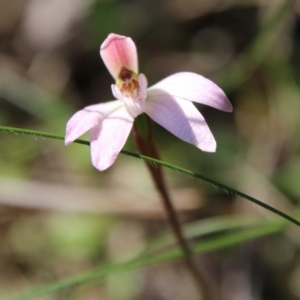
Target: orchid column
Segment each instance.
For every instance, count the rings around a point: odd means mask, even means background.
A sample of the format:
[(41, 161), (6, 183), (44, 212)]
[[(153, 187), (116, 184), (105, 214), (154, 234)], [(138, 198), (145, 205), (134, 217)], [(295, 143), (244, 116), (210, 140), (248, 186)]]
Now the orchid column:
[[(149, 117), (182, 140), (194, 145), (203, 151), (210, 152), (216, 152), (216, 142), (204, 118), (191, 101), (204, 104), (228, 112), (232, 112), (232, 106), (224, 93), (216, 84), (200, 75), (188, 72), (184, 72), (173, 74), (147, 89), (147, 80), (145, 74), (138, 74), (138, 63), (136, 46), (131, 38), (114, 34), (110, 34), (100, 47), (100, 54), (107, 68), (115, 80), (115, 84), (111, 84), (112, 93), (117, 100), (88, 106), (74, 114), (67, 124), (65, 140), (65, 144), (67, 145), (89, 130), (91, 141), (91, 155), (93, 166), (102, 172), (113, 164), (124, 145), (133, 126), (135, 139), (139, 151), (143, 154), (155, 158), (159, 158), (152, 134), (150, 125), (146, 137), (140, 135), (138, 128), (134, 123), (134, 119), (143, 113), (147, 115), (148, 124), (150, 124)], [(166, 188), (161, 167), (147, 164), (155, 184), (162, 197), (170, 222), (179, 244), (184, 252), (187, 264), (194, 275), (200, 281), (203, 292), (207, 294), (205, 284), (199, 276), (191, 258), (189, 248), (183, 237), (177, 217)]]

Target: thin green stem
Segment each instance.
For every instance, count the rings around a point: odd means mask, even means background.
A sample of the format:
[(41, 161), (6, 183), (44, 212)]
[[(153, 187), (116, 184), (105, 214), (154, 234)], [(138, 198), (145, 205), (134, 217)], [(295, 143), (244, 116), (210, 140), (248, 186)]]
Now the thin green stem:
[[(199, 174), (185, 169), (160, 160), (156, 159), (143, 155), (124, 150), (120, 152), (125, 155), (140, 159), (153, 164), (159, 165), (164, 167), (193, 177), (201, 180), (223, 190), (232, 195), (239, 196), (256, 204), (283, 218), (296, 225), (300, 227), (300, 221), (259, 200), (242, 192), (211, 179)], [(64, 140), (64, 136), (57, 135), (38, 131), (16, 128), (12, 127), (0, 126), (0, 131), (17, 134), (28, 135), (36, 137), (48, 138), (60, 140)], [(73, 142), (75, 143), (89, 146), (91, 144), (87, 141), (79, 139)]]

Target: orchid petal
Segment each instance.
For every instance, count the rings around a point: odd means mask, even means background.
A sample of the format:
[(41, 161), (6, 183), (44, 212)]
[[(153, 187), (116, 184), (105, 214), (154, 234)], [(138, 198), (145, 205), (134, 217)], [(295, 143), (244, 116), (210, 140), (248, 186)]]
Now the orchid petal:
[(140, 94), (139, 96), (140, 98), (145, 100), (147, 96), (147, 92), (148, 82), (146, 76), (144, 74), (140, 73), (138, 77), (138, 81), (140, 89)]
[(100, 54), (108, 70), (115, 80), (117, 79), (119, 75), (122, 68), (124, 68), (137, 74), (138, 72), (138, 63), (137, 52), (135, 44), (132, 39), (128, 37), (115, 34), (110, 34), (102, 44), (100, 48)]
[(110, 113), (117, 109), (123, 105), (118, 101), (111, 101), (106, 103), (88, 106), (81, 110), (75, 113), (68, 122), (66, 127), (65, 146), (71, 143), (86, 132), (92, 128), (100, 124), (103, 118)]
[(149, 91), (146, 103), (146, 113), (155, 121), (169, 131), (182, 140), (192, 144), (204, 151), (209, 152), (215, 152), (216, 148), (216, 142), (204, 118), (191, 102), (179, 99), (175, 99), (172, 95), (162, 91), (158, 93), (156, 89), (155, 90)]
[(133, 119), (123, 106), (106, 117), (99, 126), (92, 128), (90, 132), (91, 134), (91, 150), (92, 162), (95, 168), (102, 171), (110, 167), (114, 162), (125, 143), (131, 130), (133, 123)]
[[(121, 92), (116, 85), (112, 85), (111, 87), (113, 95), (122, 102), (125, 107), (131, 116), (134, 118), (143, 113), (144, 113), (145, 109), (145, 99), (147, 94), (147, 90), (143, 91), (145, 92), (140, 91), (139, 96), (135, 98), (124, 96)], [(144, 92), (145, 97), (143, 98), (142, 96)]]
[(162, 80), (156, 84), (149, 88), (149, 90), (160, 90), (170, 94), (179, 99), (187, 100), (207, 105), (226, 112), (231, 112), (233, 108), (230, 102), (221, 88), (220, 88), (214, 83), (208, 79), (200, 75), (194, 73), (188, 72), (181, 72), (172, 75)]

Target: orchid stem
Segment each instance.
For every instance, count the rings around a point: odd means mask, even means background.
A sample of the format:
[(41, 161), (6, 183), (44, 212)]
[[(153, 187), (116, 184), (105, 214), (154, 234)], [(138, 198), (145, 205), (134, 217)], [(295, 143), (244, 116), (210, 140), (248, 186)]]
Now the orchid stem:
[[(174, 207), (171, 200), (168, 190), (165, 183), (163, 171), (160, 165), (155, 165), (145, 162), (154, 182), (156, 188), (160, 194), (162, 198), (164, 207), (167, 214), (170, 225), (175, 236), (178, 244), (184, 254), (185, 263), (190, 271), (196, 282), (199, 290), (202, 295), (202, 299), (209, 300), (213, 300), (211, 293), (208, 288), (206, 283), (200, 274), (195, 265), (193, 259), (193, 254), (187, 242), (184, 237), (181, 226)], [(152, 157), (152, 158), (159, 159), (159, 154), (153, 137), (152, 130), (151, 121), (147, 116), (147, 135), (145, 138), (141, 136), (138, 130), (136, 123), (134, 123), (133, 132), (135, 143), (137, 147), (141, 154)]]

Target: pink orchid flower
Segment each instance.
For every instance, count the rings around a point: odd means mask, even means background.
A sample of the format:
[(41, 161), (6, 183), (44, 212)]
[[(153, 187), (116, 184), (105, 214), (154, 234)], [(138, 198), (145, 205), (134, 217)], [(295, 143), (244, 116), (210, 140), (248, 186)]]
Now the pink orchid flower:
[(131, 38), (115, 34), (110, 34), (100, 47), (100, 54), (108, 70), (117, 82), (111, 86), (112, 93), (117, 100), (88, 106), (74, 114), (68, 122), (66, 128), (65, 145), (69, 144), (86, 132), (90, 130), (91, 150), (91, 156), (94, 167), (101, 171), (111, 167), (125, 143), (133, 126), (134, 118), (141, 114), (145, 113), (163, 127), (184, 141), (192, 144), (206, 152), (216, 152), (216, 142), (204, 118), (191, 101), (203, 104), (228, 112), (232, 112), (232, 106), (224, 93), (216, 84), (202, 76), (191, 72), (184, 72), (176, 73), (164, 79), (147, 89), (147, 80), (144, 74), (138, 74), (138, 63), (136, 46)]

